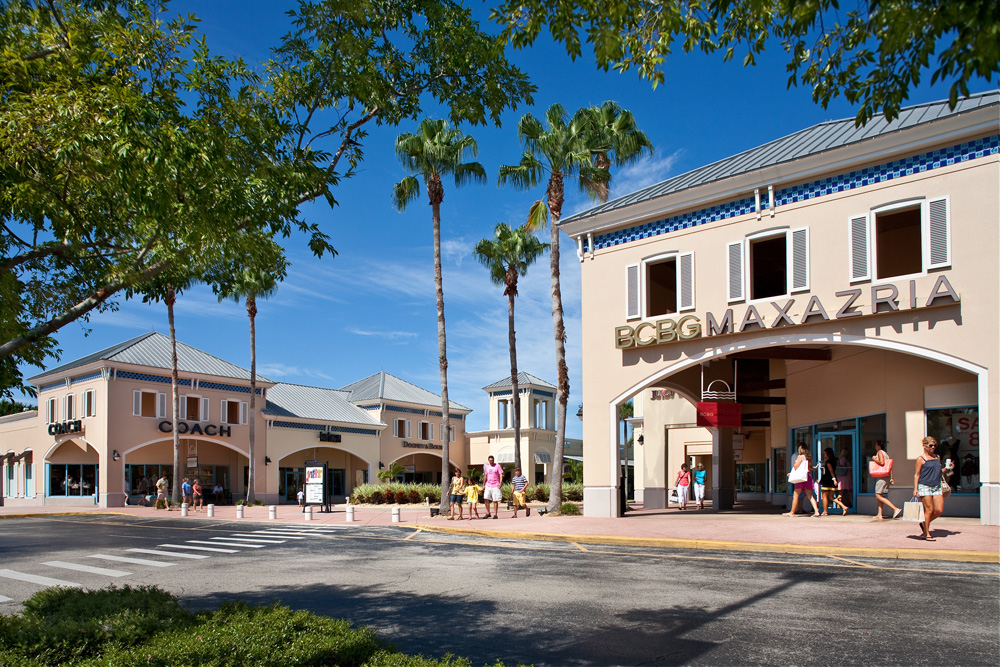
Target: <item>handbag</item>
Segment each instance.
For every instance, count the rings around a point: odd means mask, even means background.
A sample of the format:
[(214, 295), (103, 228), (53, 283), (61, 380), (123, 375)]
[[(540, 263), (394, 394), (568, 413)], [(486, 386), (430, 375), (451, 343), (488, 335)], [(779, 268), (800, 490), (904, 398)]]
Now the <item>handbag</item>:
[(808, 463), (804, 461), (801, 465), (793, 469), (788, 475), (788, 479), (789, 483), (803, 483), (808, 481)]
[(891, 476), (893, 462), (892, 458), (884, 457), (884, 464), (880, 466), (874, 458), (869, 461), (869, 472), (870, 476), (878, 478)]
[(942, 474), (940, 486), (942, 493), (942, 497), (948, 497), (952, 493), (952, 489), (948, 482), (944, 474)]
[(913, 496), (912, 499), (904, 503), (902, 521), (923, 522), (925, 517), (923, 504), (917, 496)]
[(670, 496), (669, 494), (668, 504), (670, 503), (679, 504), (679, 497), (677, 489), (670, 489)]

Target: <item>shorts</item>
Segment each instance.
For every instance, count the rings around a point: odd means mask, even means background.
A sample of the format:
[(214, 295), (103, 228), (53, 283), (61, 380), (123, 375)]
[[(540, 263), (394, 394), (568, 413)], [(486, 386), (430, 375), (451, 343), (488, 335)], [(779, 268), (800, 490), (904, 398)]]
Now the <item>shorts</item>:
[(808, 477), (806, 482), (800, 482), (795, 484), (795, 490), (806, 491), (812, 491), (814, 487), (815, 483), (813, 478), (811, 474)]
[(888, 478), (877, 478), (875, 486), (875, 493), (881, 495), (886, 494), (889, 490), (890, 486)]
[(519, 492), (517, 491), (512, 492), (512, 500), (515, 506), (527, 507), (526, 502), (526, 496), (523, 490)]
[(821, 489), (824, 492), (834, 492), (837, 490), (836, 487), (824, 486), (822, 486)]
[(940, 484), (933, 486), (927, 486), (922, 484), (918, 484), (918, 496), (922, 497), (927, 496), (941, 496), (943, 495)]
[(157, 495), (156, 499), (159, 500), (166, 500), (168, 495), (164, 492), (159, 492)]
[(501, 491), (500, 487), (496, 487), (486, 486), (484, 493), (484, 500), (494, 502), (500, 502), (502, 498)]
[(461, 504), (464, 502), (465, 498), (464, 494), (450, 494), (450, 502), (454, 504)]

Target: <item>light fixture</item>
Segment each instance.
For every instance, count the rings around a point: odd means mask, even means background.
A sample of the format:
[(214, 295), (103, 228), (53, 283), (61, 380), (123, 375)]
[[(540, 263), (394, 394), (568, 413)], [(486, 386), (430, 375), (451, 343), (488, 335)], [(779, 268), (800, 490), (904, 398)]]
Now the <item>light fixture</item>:
[(268, 456), (265, 456), (265, 465), (267, 465), (271, 464), (272, 461), (271, 460)]
[(385, 467), (382, 461), (379, 461), (379, 462), (378, 466), (380, 470), (385, 468), (383, 467)]
[(118, 451), (117, 450), (113, 450), (113, 455), (112, 457), (114, 461), (118, 461), (121, 457)]
[(641, 434), (640, 434), (637, 440), (638, 444), (641, 446), (645, 445), (644, 444), (644, 436)]

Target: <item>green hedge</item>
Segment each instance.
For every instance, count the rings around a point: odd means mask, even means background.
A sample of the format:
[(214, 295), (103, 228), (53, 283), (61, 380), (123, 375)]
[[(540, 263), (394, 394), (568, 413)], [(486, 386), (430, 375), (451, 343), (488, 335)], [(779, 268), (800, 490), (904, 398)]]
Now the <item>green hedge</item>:
[(417, 484), (393, 482), (388, 484), (364, 484), (357, 487), (351, 493), (350, 504), (421, 504), (425, 502), (425, 498), (429, 496), (433, 505), (438, 505), (440, 501), (441, 490), (439, 485), (421, 483)]
[(154, 587), (127, 588), (84, 591), (77, 589), (48, 589), (28, 599), (20, 616), (0, 616), (0, 664), (21, 667), (32, 665), (68, 665), (112, 667), (166, 667), (172, 665), (289, 667), (331, 665), (347, 667), (470, 667), (467, 660), (450, 656), (438, 660), (398, 653), (370, 629), (353, 627), (349, 621), (327, 618), (277, 605), (254, 606), (233, 602), (224, 604), (219, 610), (194, 614), (183, 609), (175, 597)]

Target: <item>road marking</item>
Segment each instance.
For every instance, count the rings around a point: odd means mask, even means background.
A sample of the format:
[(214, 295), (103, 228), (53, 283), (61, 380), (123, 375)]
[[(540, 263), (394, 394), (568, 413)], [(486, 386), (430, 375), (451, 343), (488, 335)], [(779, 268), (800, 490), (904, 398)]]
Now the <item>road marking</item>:
[(862, 567), (876, 569), (880, 569), (876, 567), (876, 566), (860, 562), (837, 556), (831, 555), (827, 557), (839, 560), (856, 565)]
[(288, 532), (269, 530), (261, 530), (259, 531), (254, 531), (255, 534), (262, 535), (268, 535), (290, 539), (305, 539), (305, 537), (298, 537), (296, 536), (308, 535), (308, 533), (298, 532)]
[(13, 599), (2, 595), (0, 595), (0, 603), (13, 601), (11, 600)]
[(404, 541), (410, 540), (414, 537), (415, 537), (423, 531), (422, 529), (417, 529), (404, 539)]
[(183, 549), (205, 551), (223, 553), (237, 553), (240, 551), (233, 549), (227, 549), (195, 546), (176, 544), (161, 544), (156, 546), (170, 548)]
[(209, 558), (209, 556), (201, 554), (190, 554), (175, 552), (163, 551), (152, 549), (133, 548), (126, 550), (130, 552), (143, 553), (157, 555), (165, 555), (173, 557), (179, 557), (193, 559), (198, 559)]
[[(241, 544), (232, 542), (216, 541), (192, 540), (185, 541), (190, 544), (199, 544), (214, 545), (251, 548), (262, 548), (267, 545)], [(214, 540), (218, 539), (221, 540), (225, 538), (211, 538)]]
[(581, 551), (587, 553), (590, 551), (578, 543), (574, 542), (570, 543)]
[(176, 564), (146, 559), (134, 558), (104, 554), (93, 554), (88, 557), (121, 562), (130, 563), (155, 567), (168, 567)]
[(107, 576), (116, 577), (127, 576), (132, 574), (131, 572), (97, 567), (67, 562), (61, 561), (48, 561), (40, 564), (48, 566), (72, 570)]
[(233, 542), (244, 543), (278, 544), (283, 544), (286, 540), (274, 540), (264, 539), (257, 537), (250, 538), (250, 537), (245, 538), (232, 536), (234, 537), (212, 537), (211, 540), (224, 540)]
[[(250, 538), (260, 539), (261, 535), (256, 534), (233, 533), (233, 537), (237, 537)], [(265, 538), (270, 537), (275, 538), (280, 537), (282, 538), (281, 543), (289, 539), (305, 539), (300, 537), (287, 537), (279, 535), (275, 535), (271, 536), (265, 534), (263, 537)]]
[(46, 586), (55, 586), (76, 587), (83, 588), (82, 584), (46, 577), (18, 572), (13, 570), (5, 569), (0, 569), (0, 577)]

